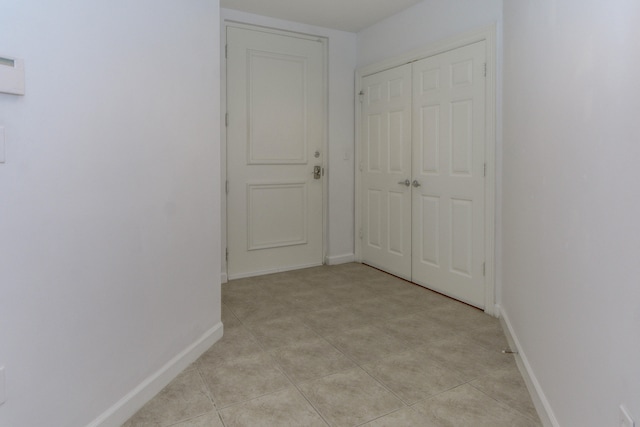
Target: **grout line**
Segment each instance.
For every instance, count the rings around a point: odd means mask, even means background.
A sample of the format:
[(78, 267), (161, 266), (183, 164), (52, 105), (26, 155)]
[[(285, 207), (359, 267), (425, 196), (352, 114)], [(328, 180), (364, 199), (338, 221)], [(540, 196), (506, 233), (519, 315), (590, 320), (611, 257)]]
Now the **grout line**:
[[(442, 294), (384, 272), (380, 272), (398, 281), (401, 287), (390, 281), (389, 289), (384, 289), (383, 285), (368, 286), (369, 282), (378, 280), (378, 276), (369, 277), (368, 272), (362, 280), (357, 280), (357, 276), (364, 268), (381, 271), (362, 263), (346, 269), (343, 265), (322, 267), (321, 280), (293, 271), (274, 273), (266, 281), (259, 278), (242, 279), (242, 291), (237, 293), (229, 292), (237, 308), (246, 305), (259, 305), (263, 303), (280, 302), (286, 307), (290, 307), (301, 314), (291, 316), (316, 336), (314, 339), (322, 340), (354, 366), (305, 380), (294, 381), (292, 375), (286, 372), (284, 364), (272, 355), (280, 349), (297, 343), (290, 338), (285, 344), (270, 348), (264, 345), (250, 326), (262, 324), (284, 318), (278, 314), (274, 317), (263, 321), (243, 321), (229, 304), (223, 302), (221, 307), (237, 321), (237, 328), (247, 334), (245, 339), (250, 339), (258, 343), (259, 355), (266, 357), (270, 364), (287, 379), (287, 385), (260, 395), (222, 406), (216, 402), (216, 397), (204, 378), (200, 365), (196, 361), (193, 365), (205, 387), (207, 397), (211, 402), (222, 425), (227, 426), (221, 412), (227, 408), (242, 405), (254, 400), (283, 391), (292, 386), (296, 390), (327, 425), (332, 425), (315, 404), (302, 391), (302, 386), (340, 373), (357, 370), (362, 372), (401, 403), (402, 407), (367, 421), (363, 424), (379, 419), (406, 408), (411, 408), (415, 405), (462, 386), (468, 385), (521, 416), (533, 421), (527, 414), (475, 387), (472, 382), (489, 376), (500, 367), (419, 400), (411, 404), (407, 403), (389, 387), (364, 368), (384, 361), (400, 354), (413, 352), (425, 345), (430, 345), (450, 338), (446, 337), (424, 344), (410, 344), (414, 340), (407, 341), (384, 329), (383, 325), (387, 324), (394, 319), (440, 309), (453, 309), (457, 307), (441, 306), (439, 302), (425, 297), (424, 308), (408, 309), (400, 314), (377, 316), (373, 306), (365, 304), (363, 310), (371, 311), (371, 315), (362, 316), (358, 308), (361, 304), (378, 299), (385, 301), (395, 295), (402, 296), (403, 290), (413, 289), (404, 284), (415, 286), (426, 293)], [(375, 326), (375, 331), (398, 338), (407, 346), (401, 351), (377, 357), (370, 361), (361, 362), (329, 340), (326, 336), (341, 335), (347, 331)], [(348, 327), (349, 323), (343, 323), (333, 331), (323, 334), (306, 319), (309, 313), (321, 312), (333, 308), (352, 313), (363, 319), (380, 319), (380, 322), (360, 324), (354, 327)], [(299, 298), (306, 309), (284, 300), (293, 293), (287, 294), (287, 285), (292, 285), (291, 290), (298, 290), (318, 290), (330, 299), (335, 300), (335, 304), (313, 310), (314, 291)], [(468, 341), (463, 330), (454, 334), (477, 348), (492, 351), (483, 345)], [(267, 299), (260, 301), (261, 292), (256, 295), (255, 289), (259, 289), (263, 285), (270, 286), (264, 293)], [(430, 362), (457, 375), (459, 371), (448, 368), (436, 360)], [(322, 315), (315, 324), (329, 331)], [(469, 332), (482, 327), (472, 322), (471, 326), (465, 326)], [(463, 306), (470, 306), (444, 295), (447, 299)], [(208, 414), (208, 412), (178, 422), (188, 421)], [(404, 297), (396, 300), (402, 305), (403, 299), (410, 302)], [(226, 283), (222, 288), (233, 289)], [(388, 278), (381, 276), (380, 283)], [(413, 291), (405, 293), (410, 297)], [(304, 282), (304, 286), (296, 284)]]

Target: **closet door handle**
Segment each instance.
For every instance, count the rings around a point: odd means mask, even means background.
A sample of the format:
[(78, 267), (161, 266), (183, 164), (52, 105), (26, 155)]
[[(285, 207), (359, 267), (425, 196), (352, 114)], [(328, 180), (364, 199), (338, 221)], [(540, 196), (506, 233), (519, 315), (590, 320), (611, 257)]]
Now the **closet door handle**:
[(398, 182), (398, 184), (401, 184), (407, 186), (405, 187), (409, 187), (411, 185), (411, 181), (408, 179), (406, 179), (406, 180)]
[(420, 182), (416, 181), (418, 180), (413, 180), (412, 184), (414, 188), (415, 187), (416, 188), (421, 186)]

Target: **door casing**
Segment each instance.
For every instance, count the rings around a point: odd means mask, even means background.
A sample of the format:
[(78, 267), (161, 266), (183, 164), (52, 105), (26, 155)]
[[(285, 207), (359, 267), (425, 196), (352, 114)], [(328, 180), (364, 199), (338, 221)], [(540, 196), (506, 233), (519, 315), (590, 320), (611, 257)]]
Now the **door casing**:
[(486, 264), (485, 273), (485, 313), (496, 316), (499, 312), (496, 306), (495, 289), (495, 211), (496, 189), (496, 27), (494, 25), (482, 29), (459, 35), (425, 47), (356, 70), (356, 95), (355, 99), (356, 121), (355, 129), (356, 133), (356, 179), (355, 228), (356, 232), (355, 241), (356, 260), (362, 261), (361, 235), (362, 219), (362, 195), (361, 170), (362, 160), (361, 156), (362, 140), (360, 125), (362, 118), (362, 107), (359, 94), (362, 90), (362, 79), (367, 76), (373, 74), (426, 58), (480, 41), (485, 41), (487, 70), (486, 69), (485, 130), (485, 158), (486, 166), (485, 191), (485, 260)]

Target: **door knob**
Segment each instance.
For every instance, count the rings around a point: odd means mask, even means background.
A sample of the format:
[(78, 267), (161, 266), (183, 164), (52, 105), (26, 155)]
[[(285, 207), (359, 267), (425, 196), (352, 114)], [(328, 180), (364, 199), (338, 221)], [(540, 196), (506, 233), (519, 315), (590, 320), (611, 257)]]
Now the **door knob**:
[(411, 184), (411, 183), (409, 179), (406, 179), (406, 180), (398, 182), (398, 184), (401, 184), (407, 186), (405, 187), (409, 187)]
[(416, 181), (418, 180), (413, 180), (412, 184), (414, 188), (415, 187), (416, 188), (421, 186), (420, 182)]

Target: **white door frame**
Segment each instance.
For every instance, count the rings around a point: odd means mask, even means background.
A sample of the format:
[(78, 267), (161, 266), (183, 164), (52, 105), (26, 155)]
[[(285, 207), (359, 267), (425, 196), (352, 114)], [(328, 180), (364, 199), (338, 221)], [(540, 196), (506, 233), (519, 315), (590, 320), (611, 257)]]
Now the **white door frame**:
[[(221, 85), (220, 89), (221, 97), (221, 140), (221, 193), (221, 253), (222, 257), (221, 264), (222, 269), (221, 276), (221, 283), (228, 282), (226, 253), (227, 243), (227, 195), (226, 191), (227, 171), (227, 129), (225, 125), (226, 121), (227, 104), (226, 37), (228, 27), (234, 27), (267, 32), (268, 33), (297, 37), (321, 42), (323, 53), (323, 96), (324, 110), (323, 125), (324, 133), (322, 137), (323, 154), (321, 163), (324, 173), (322, 184), (322, 211), (322, 263), (325, 264), (328, 238), (328, 184), (329, 180), (328, 155), (328, 136), (329, 132), (328, 113), (328, 98), (329, 94), (328, 79), (328, 41), (326, 37), (246, 23), (226, 19), (221, 27)], [(275, 269), (271, 272), (282, 271)]]
[(462, 34), (401, 55), (356, 70), (356, 95), (355, 99), (356, 121), (355, 131), (356, 135), (356, 172), (355, 225), (356, 235), (355, 242), (356, 260), (362, 261), (361, 236), (361, 207), (362, 199), (360, 166), (362, 161), (361, 156), (362, 139), (360, 126), (362, 117), (362, 107), (359, 94), (362, 90), (362, 79), (369, 75), (481, 41), (485, 41), (487, 69), (486, 82), (486, 101), (485, 110), (486, 114), (485, 157), (486, 164), (485, 195), (485, 260), (486, 264), (485, 275), (485, 312), (490, 315), (497, 316), (495, 292), (495, 228), (496, 172), (496, 31), (495, 24), (485, 28)]

